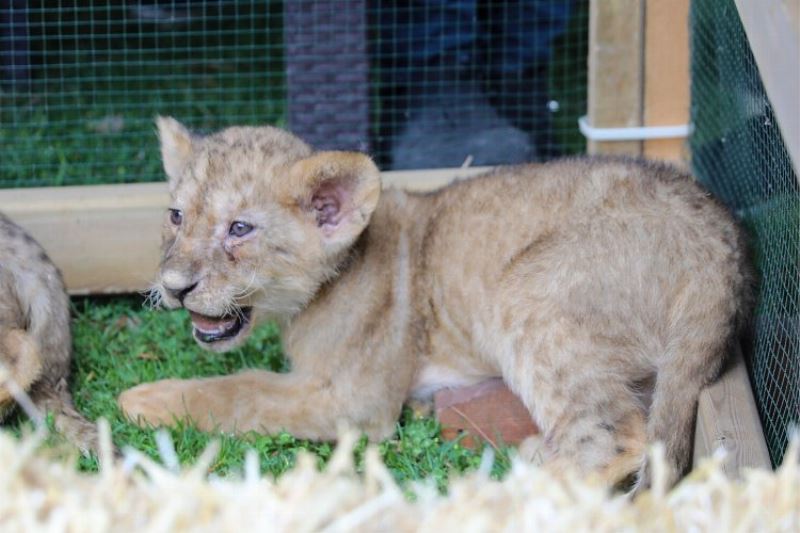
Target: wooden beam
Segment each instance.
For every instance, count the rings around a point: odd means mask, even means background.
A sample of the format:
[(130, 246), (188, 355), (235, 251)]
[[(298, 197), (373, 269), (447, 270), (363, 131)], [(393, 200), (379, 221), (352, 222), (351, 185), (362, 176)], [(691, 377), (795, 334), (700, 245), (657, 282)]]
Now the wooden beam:
[[(645, 21), (644, 102), (644, 125), (648, 127), (684, 125), (690, 123), (690, 63), (689, 40), (689, 0), (649, 0), (646, 5)], [(688, 163), (688, 147), (685, 138), (644, 140), (643, 153), (646, 157), (671, 161), (686, 167)]]
[(699, 398), (695, 439), (694, 460), (696, 464), (699, 459), (712, 455), (716, 449), (723, 448), (728, 454), (723, 469), (729, 475), (739, 477), (743, 468), (757, 468), (772, 469), (762, 427), (755, 403), (744, 359), (738, 346), (732, 355), (732, 359), (728, 367), (717, 380), (702, 391)]
[(153, 277), (158, 260), (161, 222), (168, 199), (165, 183), (146, 184), (14, 189), (0, 191), (0, 209), (37, 239), (62, 271), (69, 291), (73, 294), (133, 292), (147, 288)]
[[(0, 190), (0, 209), (37, 239), (62, 271), (70, 294), (103, 294), (136, 292), (146, 289), (153, 279), (159, 260), (159, 248), (161, 225), (169, 199), (166, 184), (162, 183), (61, 187)], [(477, 168), (386, 172), (382, 175), (385, 187), (396, 187), (414, 191), (428, 191), (441, 187), (454, 180), (466, 178), (487, 171), (489, 167)]]
[[(588, 123), (595, 128), (635, 127), (642, 126), (643, 48), (644, 0), (592, 0), (590, 6), (588, 97)], [(587, 146), (589, 154), (608, 153), (640, 155), (642, 151), (642, 141), (589, 141)]]
[(470, 167), (466, 168), (435, 169), (427, 170), (397, 171), (389, 171), (381, 173), (384, 188), (393, 187), (413, 192), (429, 192), (440, 188), (453, 182), (473, 177), (490, 171), (494, 167)]
[(766, 92), (774, 111), (784, 142), (792, 160), (798, 180), (800, 180), (800, 0), (734, 0), (741, 19)]

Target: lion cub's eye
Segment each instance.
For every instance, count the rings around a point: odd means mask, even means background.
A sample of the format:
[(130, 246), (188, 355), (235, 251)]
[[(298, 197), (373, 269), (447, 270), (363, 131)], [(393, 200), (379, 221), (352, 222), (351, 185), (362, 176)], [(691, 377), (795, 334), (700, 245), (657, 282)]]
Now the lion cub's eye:
[(177, 209), (169, 209), (170, 213), (170, 221), (173, 225), (177, 226), (181, 226), (183, 216), (181, 211)]
[(229, 229), (229, 235), (237, 237), (241, 237), (248, 234), (253, 230), (253, 226), (247, 223), (240, 221), (234, 221), (231, 225)]

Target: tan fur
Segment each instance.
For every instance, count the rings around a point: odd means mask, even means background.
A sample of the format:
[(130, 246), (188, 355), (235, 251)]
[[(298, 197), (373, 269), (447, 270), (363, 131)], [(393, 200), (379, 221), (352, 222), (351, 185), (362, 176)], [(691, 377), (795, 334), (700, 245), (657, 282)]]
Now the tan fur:
[[(12, 379), (23, 390), (29, 393), (36, 407), (53, 414), (56, 428), (84, 452), (96, 449), (97, 435), (95, 427), (76, 411), (67, 387), (72, 351), (72, 342), (70, 330), (69, 303), (60, 273), (47, 256), (44, 250), (29, 235), (7, 218), (0, 214), (0, 362), (6, 371), (8, 379)], [(13, 408), (13, 399), (7, 386), (4, 382), (0, 387), (0, 421)]]
[[(0, 332), (0, 360), (2, 367), (7, 373), (6, 379), (11, 379), (23, 389), (27, 389), (39, 377), (42, 367), (42, 362), (35, 342), (25, 330), (4, 328)], [(13, 397), (8, 387), (0, 385), (0, 413), (4, 414), (8, 412), (14, 401)]]
[[(159, 129), (174, 207), (184, 214), (179, 227), (165, 220), (163, 257), (157, 289), (167, 307), (178, 307), (180, 290), (185, 308), (211, 317), (253, 306), (252, 319), (236, 337), (206, 346), (220, 351), (242, 343), (254, 322), (269, 318), (282, 321), (284, 348), (293, 368), (287, 375), (255, 370), (215, 378), (143, 384), (119, 397), (126, 414), (145, 423), (162, 424), (187, 415), (206, 430), (274, 432), (283, 429), (307, 439), (334, 439), (340, 420), (356, 426), (375, 439), (391, 435), (404, 400), (428, 397), (440, 387), (465, 385), (500, 375), (520, 397), (544, 432), (549, 458), (615, 479), (640, 467), (641, 484), (648, 483), (643, 457), (646, 442), (664, 441), (673, 481), (688, 467), (695, 405), (700, 388), (715, 376), (736, 330), (736, 317), (747, 311), (749, 287), (742, 242), (731, 216), (686, 175), (671, 167), (625, 159), (576, 159), (508, 168), (425, 195), (380, 190), (379, 172), (366, 156), (348, 153), (315, 153), (292, 135), (274, 128), (231, 128), (205, 138), (193, 137), (175, 120), (160, 118)], [(319, 191), (342, 190), (341, 219), (334, 227), (320, 225)], [(229, 237), (227, 228), (237, 219), (256, 226), (245, 238)]]

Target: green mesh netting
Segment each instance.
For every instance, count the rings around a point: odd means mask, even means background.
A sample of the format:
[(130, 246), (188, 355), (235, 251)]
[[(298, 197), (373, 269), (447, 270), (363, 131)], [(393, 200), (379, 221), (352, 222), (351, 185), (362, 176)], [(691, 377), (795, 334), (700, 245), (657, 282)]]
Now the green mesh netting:
[(372, 153), (385, 168), (414, 168), (459, 165), (470, 155), (474, 165), (541, 159), (584, 150), (585, 144), (577, 129), (576, 118), (585, 113), (588, 0), (414, 0), (295, 0), (291, 2), (224, 0), (130, 0), (86, 1), (2, 0), (0, 8), (0, 187), (151, 181), (162, 179), (152, 120), (155, 113), (171, 114), (199, 132), (238, 123), (286, 125), (316, 146), (361, 149)]
[(773, 464), (780, 464), (787, 444), (787, 430), (800, 420), (800, 184), (784, 145), (776, 119), (764, 89), (733, 0), (694, 0), (691, 11), (692, 37), (692, 114), (695, 130), (691, 140), (694, 168), (699, 179), (719, 198), (734, 209), (751, 233), (756, 264), (761, 278), (752, 351), (747, 356), (756, 398)]

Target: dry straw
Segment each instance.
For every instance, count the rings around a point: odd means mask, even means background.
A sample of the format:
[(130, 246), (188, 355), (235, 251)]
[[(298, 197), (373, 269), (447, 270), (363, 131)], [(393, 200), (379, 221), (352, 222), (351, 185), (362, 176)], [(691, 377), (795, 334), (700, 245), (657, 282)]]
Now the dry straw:
[(721, 454), (703, 463), (676, 488), (668, 492), (658, 486), (634, 500), (567, 473), (556, 474), (516, 460), (503, 482), (488, 477), (492, 459), (488, 454), (478, 471), (453, 480), (447, 495), (440, 495), (429, 483), (411, 485), (412, 499), (399, 488), (373, 448), (367, 450), (364, 474), (357, 474), (353, 462), (354, 435), (346, 432), (328, 466), (320, 472), (312, 455), (299, 455), (296, 467), (276, 481), (261, 474), (255, 452), (247, 457), (242, 475), (217, 478), (206, 474), (218, 450), (212, 444), (191, 469), (180, 469), (167, 434), (159, 435), (160, 465), (135, 450), (127, 450), (122, 461), (113, 457), (108, 424), (101, 421), (101, 472), (92, 476), (76, 472), (72, 462), (49, 458), (39, 451), (44, 429), (20, 440), (0, 433), (0, 451), (4, 464), (0, 474), (0, 530), (5, 532), (58, 531), (133, 531), (138, 532), (217, 531), (436, 531), (690, 531), (800, 531), (800, 478), (798, 439), (794, 439), (781, 468), (776, 471), (746, 471), (742, 480), (731, 480), (721, 471)]
[(664, 463), (658, 446), (653, 451), (654, 488), (633, 500), (569, 472), (555, 472), (514, 459), (509, 474), (500, 482), (489, 479), (493, 458), (489, 448), (478, 471), (452, 480), (447, 496), (439, 494), (432, 483), (416, 483), (409, 488), (412, 498), (398, 486), (373, 447), (366, 450), (364, 474), (356, 473), (352, 451), (357, 439), (355, 433), (343, 431), (335, 454), (322, 472), (318, 471), (316, 458), (308, 454), (299, 454), (296, 467), (276, 481), (261, 474), (255, 450), (248, 453), (242, 474), (221, 479), (207, 474), (218, 452), (218, 443), (212, 443), (190, 469), (181, 469), (169, 434), (160, 431), (156, 437), (161, 464), (130, 448), (120, 460), (114, 454), (108, 422), (100, 420), (100, 472), (94, 476), (77, 472), (71, 460), (46, 455), (40, 446), (48, 433), (40, 415), (24, 393), (4, 376), (0, 367), (0, 380), (35, 423), (36, 431), (20, 440), (0, 431), (0, 455), (4, 463), (0, 473), (0, 532), (64, 531), (75, 532), (271, 531), (288, 532), (402, 531), (461, 532), (508, 531), (715, 531), (735, 532), (764, 531), (800, 532), (800, 437), (794, 438), (778, 471), (748, 470), (740, 480), (727, 478), (721, 467), (725, 455), (720, 453), (699, 465), (685, 480), (669, 492), (662, 485)]

